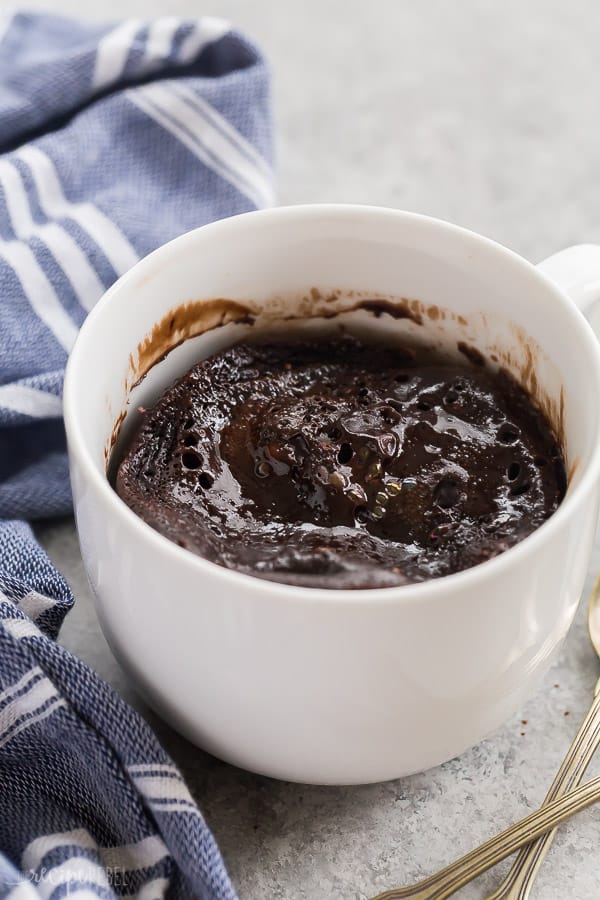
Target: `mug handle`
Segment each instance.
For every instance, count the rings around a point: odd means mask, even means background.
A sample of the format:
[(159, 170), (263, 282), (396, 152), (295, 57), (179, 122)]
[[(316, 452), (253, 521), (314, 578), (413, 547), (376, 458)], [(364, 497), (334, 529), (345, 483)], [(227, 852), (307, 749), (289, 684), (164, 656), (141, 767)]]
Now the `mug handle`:
[(567, 248), (549, 257), (538, 264), (537, 268), (567, 294), (589, 321), (597, 335), (600, 336), (600, 310), (594, 308), (600, 298), (600, 245), (582, 244)]

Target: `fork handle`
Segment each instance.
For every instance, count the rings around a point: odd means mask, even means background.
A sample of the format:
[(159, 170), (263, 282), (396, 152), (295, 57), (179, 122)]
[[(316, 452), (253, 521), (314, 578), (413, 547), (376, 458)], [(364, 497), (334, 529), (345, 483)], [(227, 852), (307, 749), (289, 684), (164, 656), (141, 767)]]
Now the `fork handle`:
[(371, 900), (444, 900), (480, 874), (548, 831), (555, 828), (573, 815), (600, 800), (600, 775), (564, 796), (545, 805), (439, 872), (410, 887), (390, 890), (376, 896)]
[[(596, 685), (595, 698), (544, 800), (546, 804), (564, 795), (578, 785), (600, 742), (600, 679)], [(505, 879), (495, 892), (489, 896), (487, 900), (525, 900), (528, 896), (540, 866), (556, 834), (556, 829), (546, 833), (530, 844), (522, 848)]]

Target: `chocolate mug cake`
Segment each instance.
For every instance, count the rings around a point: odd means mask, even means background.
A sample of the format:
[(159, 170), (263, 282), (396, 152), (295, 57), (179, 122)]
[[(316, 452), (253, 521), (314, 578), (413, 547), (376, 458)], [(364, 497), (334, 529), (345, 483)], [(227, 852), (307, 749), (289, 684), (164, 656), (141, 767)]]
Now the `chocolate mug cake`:
[(526, 537), (552, 514), (564, 497), (566, 482), (563, 454), (549, 421), (508, 373), (490, 371), (474, 353), (466, 364), (444, 362), (417, 351), (364, 343), (348, 336), (338, 339), (237, 345), (197, 364), (164, 393), (152, 409), (142, 411), (141, 419), (116, 468), (115, 489), (128, 506), (156, 530), (187, 549), (225, 567), (259, 577), (302, 586), (333, 588), (378, 588), (414, 582), (458, 572), (494, 557)]

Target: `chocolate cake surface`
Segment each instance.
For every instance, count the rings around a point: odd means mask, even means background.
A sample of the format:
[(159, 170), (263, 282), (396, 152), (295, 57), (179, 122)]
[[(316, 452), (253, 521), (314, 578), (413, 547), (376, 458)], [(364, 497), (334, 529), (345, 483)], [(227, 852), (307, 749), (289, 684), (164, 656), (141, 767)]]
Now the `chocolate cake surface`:
[(546, 419), (511, 377), (476, 365), (446, 364), (405, 349), (362, 343), (348, 336), (329, 341), (237, 345), (201, 362), (168, 389), (152, 409), (146, 409), (116, 468), (115, 489), (129, 507), (156, 530), (185, 548), (227, 568), (263, 578), (304, 586), (334, 588), (377, 588), (424, 580), (464, 570), (499, 554), (527, 536), (553, 513), (564, 496), (567, 481), (559, 442)]

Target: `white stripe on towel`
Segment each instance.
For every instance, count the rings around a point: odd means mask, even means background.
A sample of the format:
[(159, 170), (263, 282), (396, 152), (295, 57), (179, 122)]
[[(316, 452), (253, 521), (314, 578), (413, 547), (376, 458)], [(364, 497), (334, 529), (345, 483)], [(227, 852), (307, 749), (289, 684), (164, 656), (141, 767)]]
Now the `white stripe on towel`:
[(269, 190), (273, 196), (272, 182), (273, 174), (272, 169), (264, 158), (258, 151), (232, 124), (227, 118), (223, 116), (209, 103), (202, 97), (192, 90), (189, 85), (179, 82), (171, 82), (172, 89), (205, 119), (211, 122), (223, 136), (227, 140), (261, 172), (267, 180)]
[(130, 100), (176, 138), (210, 169), (234, 186), (258, 207), (270, 206), (274, 199), (272, 185), (266, 177), (214, 123), (197, 109), (193, 109), (173, 88), (172, 84), (162, 83), (153, 83), (143, 87), (129, 90), (127, 94)]
[(151, 802), (164, 800), (176, 802), (184, 801), (188, 803), (194, 804), (193, 798), (184, 782), (180, 779), (160, 777), (144, 776), (133, 777), (135, 785), (146, 798)]
[(47, 707), (36, 715), (22, 722), (9, 734), (4, 737), (0, 737), (0, 748), (10, 741), (23, 731), (40, 722), (52, 715), (60, 708), (66, 707), (66, 702), (62, 699), (58, 697), (50, 703)]
[[(102, 888), (106, 891), (110, 890), (107, 874), (102, 865), (88, 858), (74, 856), (67, 859), (60, 864), (46, 870), (38, 885), (38, 891), (41, 897), (45, 900), (51, 896), (62, 885), (74, 884), (78, 882), (87, 883), (94, 886)], [(67, 897), (72, 897), (73, 893), (67, 892)]]
[[(39, 900), (39, 896), (34, 886), (29, 882), (22, 882), (16, 886), (5, 895), (5, 900)], [(97, 895), (95, 895), (95, 900), (97, 900)], [(72, 896), (68, 900), (72, 900)]]
[(62, 414), (62, 400), (59, 396), (40, 390), (26, 386), (18, 385), (2, 385), (0, 389), (0, 407), (20, 414), (35, 418), (60, 418)]
[(142, 869), (152, 867), (169, 855), (169, 850), (161, 838), (156, 835), (150, 835), (137, 842), (110, 848), (100, 848), (100, 855), (106, 867), (122, 872)]
[(167, 878), (157, 878), (150, 881), (145, 884), (134, 894), (122, 895), (121, 900), (162, 900), (169, 886), (169, 882)]
[(164, 813), (169, 812), (185, 812), (194, 814), (202, 818), (188, 789), (181, 777), (177, 778), (154, 775), (137, 776), (133, 775), (133, 780), (135, 785), (145, 798), (154, 812)]
[(37, 722), (45, 718), (58, 708), (66, 705), (51, 681), (45, 677), (32, 683), (29, 689), (23, 694), (13, 699), (0, 709), (0, 747)]
[(25, 871), (36, 869), (48, 853), (55, 849), (66, 846), (70, 846), (86, 850), (95, 850), (98, 845), (87, 829), (81, 828), (63, 832), (59, 832), (40, 836), (32, 840), (27, 846), (23, 852), (21, 860), (21, 869)]
[(128, 19), (121, 23), (102, 38), (98, 44), (92, 80), (92, 86), (95, 91), (99, 91), (117, 81), (124, 71), (133, 41), (143, 25), (140, 19)]
[[(16, 239), (26, 240), (35, 236), (45, 243), (70, 282), (81, 305), (89, 311), (104, 291), (104, 286), (82, 250), (64, 228), (54, 222), (36, 223), (31, 214), (30, 201), (20, 171), (7, 159), (0, 161), (0, 186), (3, 188), (8, 212)], [(11, 241), (7, 241), (0, 244), (4, 246)]]
[(171, 775), (181, 778), (181, 776), (176, 766), (171, 764), (149, 763), (145, 763), (143, 764), (137, 764), (128, 767), (128, 771), (132, 778), (149, 773), (157, 773)]
[(1, 628), (18, 640), (28, 637), (40, 636), (41, 632), (30, 619), (16, 618), (14, 619), (4, 619), (1, 624)]
[(49, 329), (63, 348), (69, 353), (77, 334), (77, 328), (62, 305), (54, 288), (28, 245), (15, 241), (0, 244), (0, 254), (12, 268), (20, 282), (32, 308), (39, 318)]
[(55, 606), (59, 601), (53, 598), (44, 595), (34, 590), (30, 590), (18, 603), (18, 607), (31, 619), (35, 621), (45, 612)]
[(10, 221), (15, 235), (24, 235), (34, 231), (36, 226), (31, 215), (29, 202), (21, 175), (16, 167), (9, 163), (7, 159), (0, 159), (0, 187), (3, 192)]
[(183, 64), (187, 64), (193, 62), (207, 45), (215, 42), (219, 40), (232, 29), (229, 22), (221, 18), (209, 16), (205, 16), (197, 22), (197, 26), (194, 30), (190, 31), (180, 46), (178, 56), (178, 61)]
[(174, 16), (164, 16), (154, 20), (150, 26), (141, 65), (136, 72), (136, 75), (147, 74), (156, 70), (169, 57), (176, 32), (181, 23), (181, 19)]
[(114, 869), (120, 873), (133, 871), (152, 867), (169, 855), (169, 851), (162, 839), (155, 835), (148, 836), (137, 842), (114, 847), (100, 847), (87, 829), (80, 828), (41, 836), (31, 841), (22, 854), (21, 867), (24, 871), (37, 869), (49, 853), (60, 848), (72, 848), (97, 851), (105, 869)]
[(40, 667), (36, 666), (27, 672), (17, 681), (0, 693), (0, 704), (11, 699), (14, 695), (26, 687), (31, 681), (36, 680), (43, 676), (43, 672)]
[(79, 302), (86, 311), (90, 311), (97, 301), (102, 295), (105, 289), (95, 270), (77, 243), (65, 229), (56, 223), (50, 222), (39, 228), (39, 235), (49, 249), (71, 284)]
[(37, 189), (39, 202), (44, 213), (48, 218), (57, 219), (63, 217), (72, 219), (89, 235), (105, 254), (117, 274), (121, 275), (137, 262), (138, 256), (130, 242), (120, 229), (98, 208), (90, 202), (71, 203), (64, 195), (56, 168), (49, 156), (38, 147), (26, 145), (15, 152), (15, 156), (20, 159), (29, 167)]

